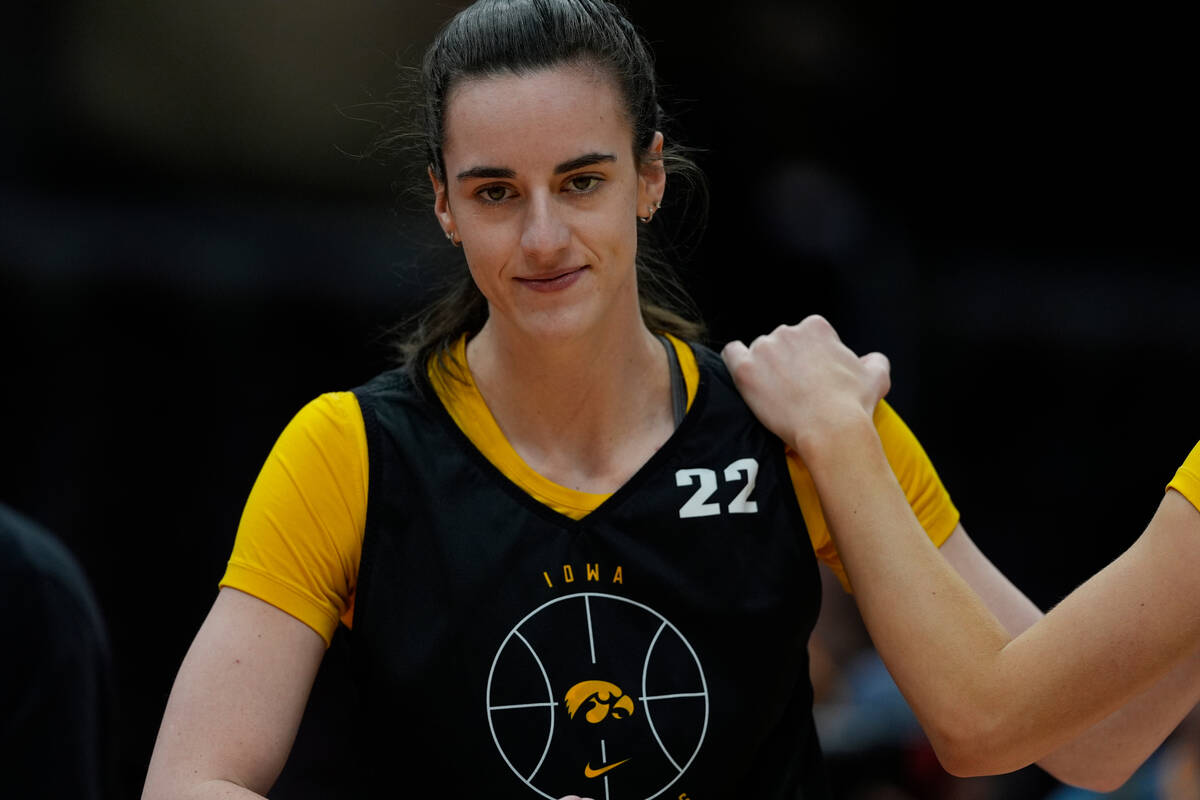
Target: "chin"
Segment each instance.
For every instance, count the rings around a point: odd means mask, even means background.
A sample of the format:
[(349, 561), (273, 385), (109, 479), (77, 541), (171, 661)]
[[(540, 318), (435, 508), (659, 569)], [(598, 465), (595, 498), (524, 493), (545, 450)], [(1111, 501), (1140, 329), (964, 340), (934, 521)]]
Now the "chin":
[(564, 343), (595, 338), (603, 338), (611, 326), (641, 323), (641, 313), (635, 299), (631, 305), (632, 311), (627, 313), (626, 299), (599, 292), (584, 292), (573, 297), (561, 296), (558, 302), (541, 304), (533, 303), (523, 308), (512, 308), (513, 315), (509, 317), (513, 328), (523, 336), (538, 340)]
[(523, 321), (520, 327), (525, 334), (541, 341), (568, 342), (584, 339), (595, 329), (594, 321), (581, 314), (556, 312), (551, 314), (541, 313)]

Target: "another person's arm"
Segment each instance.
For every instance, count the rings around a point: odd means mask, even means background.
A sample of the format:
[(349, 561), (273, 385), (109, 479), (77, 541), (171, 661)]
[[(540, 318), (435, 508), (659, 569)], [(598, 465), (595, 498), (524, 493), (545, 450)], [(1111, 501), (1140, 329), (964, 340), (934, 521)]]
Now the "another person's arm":
[(755, 344), (753, 353), (737, 343), (726, 349), (726, 358), (745, 397), (762, 421), (799, 452), (813, 473), (825, 512), (856, 591), (856, 597), (874, 642), (948, 769), (961, 775), (1000, 772), (1022, 767), (1070, 741), (1141, 693), (1196, 652), (1200, 634), (1200, 513), (1176, 492), (1170, 491), (1144, 534), (1123, 556), (1073, 593), (1054, 610), (1015, 639), (924, 536), (890, 470), (867, 412), (879, 392), (878, 375), (847, 351), (824, 320), (814, 319)]
[[(1036, 763), (1062, 782), (1102, 792), (1113, 791), (1124, 783), (1167, 737), (1200, 699), (1200, 647), (1196, 647), (1191, 656), (1142, 694), (1061, 747), (1039, 758)], [(941, 554), (994, 614), (1011, 636), (1017, 636), (1045, 615), (986, 558), (960, 525), (940, 549)]]
[[(969, 537), (930, 460), (912, 432), (885, 402), (875, 407), (872, 419), (891, 469), (903, 489), (909, 505), (930, 540), (995, 615), (1009, 634), (1016, 636), (1044, 616), (1040, 610), (993, 565)], [(1191, 659), (1132, 703), (1062, 747), (1038, 760), (1038, 765), (1063, 782), (1097, 791), (1109, 791), (1123, 784), (1167, 736), (1195, 702), (1200, 685), (1200, 649)], [(845, 573), (829, 535), (812, 477), (801, 461), (789, 461), (813, 547), (844, 581)]]

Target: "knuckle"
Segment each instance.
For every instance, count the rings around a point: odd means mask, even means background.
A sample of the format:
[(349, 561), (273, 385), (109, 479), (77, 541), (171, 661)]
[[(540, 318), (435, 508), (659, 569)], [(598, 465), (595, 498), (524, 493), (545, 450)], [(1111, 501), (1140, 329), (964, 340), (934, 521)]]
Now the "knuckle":
[(833, 329), (831, 324), (821, 315), (814, 314), (807, 317), (801, 324), (806, 330), (810, 331), (815, 335), (821, 336), (828, 335)]

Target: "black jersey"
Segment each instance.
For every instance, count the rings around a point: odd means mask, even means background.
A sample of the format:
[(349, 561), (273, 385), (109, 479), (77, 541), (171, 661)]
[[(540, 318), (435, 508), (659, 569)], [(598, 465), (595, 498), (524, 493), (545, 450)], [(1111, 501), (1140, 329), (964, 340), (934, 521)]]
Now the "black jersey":
[(355, 391), (363, 413), (369, 452), (368, 510), (352, 637), (373, 762), (401, 798), (418, 782), (445, 796), (536, 798), (577, 794), (603, 800), (828, 797), (814, 724), (806, 645), (820, 606), (819, 575), (787, 469), (783, 444), (753, 417), (716, 354), (695, 346), (701, 378), (692, 407), (670, 439), (625, 485), (578, 522), (557, 513), (522, 492), (478, 452), (436, 400), (428, 400), (400, 370), (386, 373)]

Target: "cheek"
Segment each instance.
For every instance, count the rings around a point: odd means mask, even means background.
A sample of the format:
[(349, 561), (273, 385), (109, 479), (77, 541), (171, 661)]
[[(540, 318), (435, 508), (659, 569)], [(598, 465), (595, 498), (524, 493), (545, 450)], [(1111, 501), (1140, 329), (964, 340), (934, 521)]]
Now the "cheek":
[(499, 279), (498, 272), (500, 268), (494, 256), (486, 245), (482, 247), (478, 245), (469, 247), (464, 245), (463, 254), (467, 262), (469, 272), (475, 283), (485, 295), (490, 299), (492, 295), (492, 289), (497, 283)]
[(635, 259), (638, 251), (638, 238), (639, 230), (638, 228), (639, 224), (634, 216), (631, 221), (623, 219), (620, 227), (622, 246), (622, 250), (631, 261)]
[(486, 236), (481, 237), (475, 232), (462, 231), (464, 237), (462, 245), (461, 255), (466, 261), (469, 274), (476, 285), (486, 297), (491, 297), (492, 291), (491, 287), (497, 282), (491, 265), (495, 258), (490, 254), (491, 244)]
[(638, 223), (633, 210), (634, 206), (630, 203), (621, 205), (608, 211), (604, 216), (603, 222), (598, 222), (596, 230), (602, 230), (604, 239), (610, 252), (630, 258), (636, 252), (638, 237)]
[(517, 236), (512, 226), (489, 224), (489, 221), (476, 218), (464, 219), (460, 229), (463, 239), (463, 255), (466, 259), (470, 270), (477, 283), (484, 281), (495, 281), (497, 273), (502, 269), (519, 243)]

